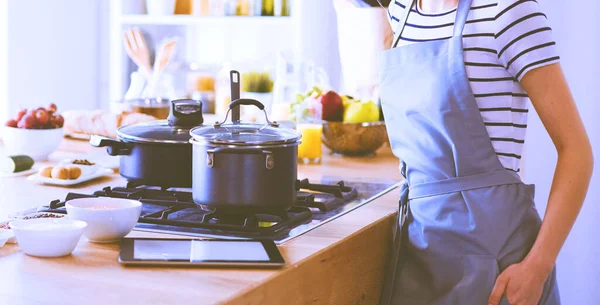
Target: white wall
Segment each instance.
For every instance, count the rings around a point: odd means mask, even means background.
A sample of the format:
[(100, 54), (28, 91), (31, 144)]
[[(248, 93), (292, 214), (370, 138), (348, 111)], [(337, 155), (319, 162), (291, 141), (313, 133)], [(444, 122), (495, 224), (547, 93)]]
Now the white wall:
[(8, 111), (8, 84), (7, 80), (8, 74), (8, 51), (6, 47), (5, 47), (8, 43), (8, 3), (4, 1), (0, 1), (0, 119), (5, 118)]
[[(600, 49), (600, 36), (597, 31), (600, 27), (600, 6), (597, 0), (559, 1), (540, 1), (549, 18), (562, 60), (562, 65), (595, 150), (595, 171), (588, 196), (580, 215), (558, 259), (558, 277), (563, 305), (597, 304), (600, 299), (600, 238), (598, 234), (600, 226), (598, 220), (600, 213), (600, 156), (600, 121), (597, 117), (600, 113), (600, 83), (597, 76), (600, 69), (600, 59), (597, 54)], [(525, 149), (525, 181), (536, 184), (536, 202), (543, 215), (545, 210), (556, 160), (555, 150), (537, 115), (534, 111), (530, 116)]]
[(99, 39), (102, 28), (100, 14), (101, 0), (8, 0), (8, 78), (10, 115), (18, 108), (44, 106), (54, 101), (61, 109), (84, 108), (95, 108), (99, 105), (101, 64), (100, 63), (100, 51), (102, 46)]

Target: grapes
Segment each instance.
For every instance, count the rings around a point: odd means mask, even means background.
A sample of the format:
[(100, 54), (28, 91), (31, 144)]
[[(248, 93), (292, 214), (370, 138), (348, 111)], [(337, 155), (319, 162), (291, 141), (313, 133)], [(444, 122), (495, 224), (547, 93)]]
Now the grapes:
[(22, 109), (18, 111), (16, 116), (15, 119), (16, 122), (20, 121), (25, 114), (27, 113), (27, 109)]
[(64, 118), (60, 115), (56, 114), (57, 106), (53, 103), (46, 108), (40, 107), (33, 109), (22, 109), (17, 112), (15, 118), (6, 121), (5, 126), (24, 129), (47, 129), (62, 128), (64, 124)]
[(18, 124), (18, 121), (14, 119), (11, 119), (7, 121), (5, 125), (9, 127), (11, 127), (16, 128)]
[(57, 109), (57, 106), (53, 103), (52, 103), (47, 107), (47, 111), (51, 114), (55, 113)]
[(36, 118), (39, 125), (44, 126), (48, 124), (50, 120), (50, 118), (47, 111), (43, 108), (39, 108), (36, 112)]
[(51, 123), (55, 128), (59, 128), (63, 127), (64, 123), (64, 118), (60, 115), (56, 115), (51, 118)]

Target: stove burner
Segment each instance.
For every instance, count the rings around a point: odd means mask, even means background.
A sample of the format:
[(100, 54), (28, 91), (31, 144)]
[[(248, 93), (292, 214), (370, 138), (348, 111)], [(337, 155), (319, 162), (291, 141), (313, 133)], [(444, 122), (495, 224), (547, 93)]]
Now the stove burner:
[(278, 234), (288, 234), (292, 230), (302, 224), (310, 222), (323, 213), (337, 209), (356, 198), (358, 193), (356, 189), (345, 185), (343, 181), (331, 185), (310, 183), (308, 179), (297, 181), (298, 189), (296, 204), (287, 210), (275, 211), (241, 211), (221, 210), (210, 207), (199, 206), (194, 203), (190, 189), (180, 189), (156, 186), (147, 186), (129, 182), (126, 187), (106, 187), (90, 195), (74, 193), (70, 193), (66, 196), (65, 201), (53, 200), (46, 209), (41, 211), (59, 213), (66, 213), (65, 203), (70, 200), (81, 198), (108, 197), (138, 200), (143, 203), (142, 213), (137, 226), (157, 225), (161, 227), (174, 227), (173, 231), (184, 230), (207, 230), (218, 235), (227, 235), (276, 239)]

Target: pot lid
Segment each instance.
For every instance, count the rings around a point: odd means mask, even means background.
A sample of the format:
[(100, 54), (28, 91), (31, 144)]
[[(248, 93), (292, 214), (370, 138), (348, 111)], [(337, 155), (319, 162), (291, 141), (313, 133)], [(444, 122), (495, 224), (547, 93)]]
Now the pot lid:
[(217, 144), (246, 145), (271, 145), (297, 142), (301, 138), (301, 134), (297, 131), (293, 129), (276, 127), (268, 124), (246, 123), (240, 123), (236, 124), (217, 124), (210, 126), (202, 126), (194, 128), (189, 132), (195, 141), (212, 143)]
[(161, 143), (184, 144), (189, 144), (190, 136), (190, 128), (181, 126), (172, 126), (165, 120), (161, 120), (159, 121), (152, 121), (143, 123), (124, 126), (118, 129), (117, 133), (119, 138), (126, 141), (149, 143)]
[(118, 129), (118, 135), (120, 139), (127, 141), (150, 143), (161, 143), (184, 144), (189, 144), (190, 137), (190, 129), (203, 123), (202, 109), (202, 103), (198, 101), (186, 99), (176, 100), (171, 102), (171, 107), (169, 116), (167, 120), (156, 121), (152, 121), (144, 123), (125, 126)]

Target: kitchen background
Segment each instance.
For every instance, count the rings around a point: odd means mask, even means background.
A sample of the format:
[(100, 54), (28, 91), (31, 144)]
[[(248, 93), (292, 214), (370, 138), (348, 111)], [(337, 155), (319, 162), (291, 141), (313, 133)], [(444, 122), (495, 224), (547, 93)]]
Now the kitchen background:
[[(291, 16), (243, 17), (148, 16), (144, 0), (9, 0), (0, 2), (0, 118), (5, 119), (19, 108), (30, 108), (54, 102), (64, 110), (77, 109), (111, 109), (111, 103), (122, 98), (130, 85), (130, 75), (137, 67), (127, 59), (122, 40), (122, 31), (137, 25), (156, 45), (162, 38), (173, 37), (177, 39), (177, 51), (169, 68), (175, 85), (187, 85), (187, 79), (175, 72), (218, 73), (224, 61), (231, 61), (233, 67), (242, 70), (265, 69), (272, 73), (276, 71), (279, 53), (290, 62), (300, 59), (310, 62), (326, 71), (329, 86), (346, 94), (374, 95), (367, 82), (376, 80), (376, 71), (372, 69), (380, 38), (376, 34), (382, 20), (380, 11), (355, 17), (351, 14), (337, 16), (332, 0), (289, 0)], [(600, 67), (600, 60), (595, 53), (600, 47), (600, 37), (591, 32), (599, 27), (600, 4), (593, 0), (581, 0), (575, 5), (564, 5), (563, 1), (539, 0), (553, 26), (564, 69), (596, 151), (600, 150), (600, 124), (595, 117), (600, 111), (596, 74)], [(600, 190), (596, 187), (600, 182), (600, 157), (596, 152), (596, 170), (586, 204), (559, 258), (558, 269), (563, 304), (594, 304), (600, 297), (600, 241), (597, 237), (597, 217), (600, 213)], [(525, 181), (537, 184), (536, 197), (540, 213), (544, 212), (556, 158), (552, 144), (536, 114), (532, 110), (526, 144)], [(185, 93), (186, 87), (174, 86), (175, 95)], [(361, 66), (346, 64), (360, 58)], [(345, 43), (348, 35), (353, 35), (353, 43)], [(338, 33), (338, 16), (344, 25)], [(366, 73), (356, 73), (357, 69), (368, 69)], [(363, 89), (356, 84), (366, 84)]]

